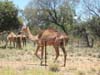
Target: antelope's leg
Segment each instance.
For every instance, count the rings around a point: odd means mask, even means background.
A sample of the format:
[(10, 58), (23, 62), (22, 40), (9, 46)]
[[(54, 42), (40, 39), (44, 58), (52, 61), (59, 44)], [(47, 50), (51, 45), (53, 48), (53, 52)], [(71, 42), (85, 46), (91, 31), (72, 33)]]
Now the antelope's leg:
[(45, 41), (45, 67), (47, 64), (47, 41)]
[(57, 59), (58, 59), (59, 55), (59, 47), (58, 46), (54, 46), (56, 54), (56, 57), (54, 61), (55, 63)]
[(64, 66), (66, 66), (66, 58), (67, 54), (65, 49), (64, 46), (61, 46), (62, 52), (63, 50), (64, 58)]
[(36, 50), (34, 54), (37, 56), (35, 57), (38, 57), (41, 61), (41, 59), (38, 54), (38, 52), (41, 46), (38, 45)]
[(44, 50), (44, 46), (41, 46), (41, 61), (40, 65), (42, 66), (43, 64), (43, 60)]

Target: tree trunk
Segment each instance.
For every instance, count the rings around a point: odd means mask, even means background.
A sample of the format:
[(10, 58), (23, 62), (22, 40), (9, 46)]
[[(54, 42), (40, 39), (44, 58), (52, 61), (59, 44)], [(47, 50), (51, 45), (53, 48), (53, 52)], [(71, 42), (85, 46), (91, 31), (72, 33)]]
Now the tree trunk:
[(89, 46), (90, 48), (90, 44), (89, 39), (87, 33), (85, 36), (88, 48)]
[(94, 39), (91, 37), (88, 36), (90, 35), (85, 32), (84, 37), (86, 39), (87, 47), (93, 47), (94, 43)]

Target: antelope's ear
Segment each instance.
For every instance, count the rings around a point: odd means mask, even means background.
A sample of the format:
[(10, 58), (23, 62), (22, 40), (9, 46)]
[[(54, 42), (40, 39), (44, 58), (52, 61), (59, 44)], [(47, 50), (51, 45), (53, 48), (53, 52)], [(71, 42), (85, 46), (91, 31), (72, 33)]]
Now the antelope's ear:
[(23, 25), (21, 29), (22, 30), (26, 29), (27, 28), (26, 25)]
[(21, 31), (25, 31), (27, 28), (24, 24), (21, 29)]

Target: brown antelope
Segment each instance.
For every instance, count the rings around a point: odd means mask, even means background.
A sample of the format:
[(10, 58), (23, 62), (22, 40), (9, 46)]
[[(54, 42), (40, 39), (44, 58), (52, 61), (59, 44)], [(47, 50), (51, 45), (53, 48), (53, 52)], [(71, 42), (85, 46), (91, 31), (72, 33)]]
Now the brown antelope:
[(26, 35), (22, 34), (22, 39), (23, 47), (26, 46), (26, 39), (27, 39)]
[(14, 47), (15, 47), (16, 41), (16, 34), (13, 32), (8, 32), (8, 34), (6, 44), (5, 46), (9, 45), (8, 44), (9, 42), (11, 47), (12, 42)]
[(30, 30), (29, 27), (23, 27), (22, 30), (23, 32), (24, 30), (25, 34), (26, 32), (29, 38), (30, 39), (37, 42), (37, 48), (35, 54), (38, 58), (39, 57), (37, 53), (38, 53), (38, 52), (41, 47), (41, 59), (40, 57), (41, 61), (41, 66), (43, 62), (44, 49), (45, 47), (45, 66), (46, 64), (46, 58), (47, 60), (46, 53), (46, 46), (48, 46), (52, 45), (54, 47), (56, 54), (56, 56), (55, 61), (56, 61), (59, 55), (59, 48), (61, 48), (63, 52), (64, 56), (64, 67), (66, 64), (66, 58), (67, 54), (64, 46), (64, 43), (65, 39), (67, 44), (69, 38), (68, 37), (68, 36), (63, 33), (63, 34), (58, 32), (58, 31), (55, 30), (51, 28), (49, 28), (43, 31), (36, 36), (34, 36), (32, 35)]

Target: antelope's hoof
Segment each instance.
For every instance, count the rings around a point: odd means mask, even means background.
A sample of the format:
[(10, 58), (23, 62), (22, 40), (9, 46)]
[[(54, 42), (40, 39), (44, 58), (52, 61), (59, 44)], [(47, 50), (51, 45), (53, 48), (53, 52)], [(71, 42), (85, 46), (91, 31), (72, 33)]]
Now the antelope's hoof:
[(43, 66), (43, 63), (40, 63), (41, 66)]
[(49, 66), (46, 64), (39, 64), (42, 66)]
[(66, 65), (64, 64), (62, 65), (60, 66), (62, 67), (66, 67)]

